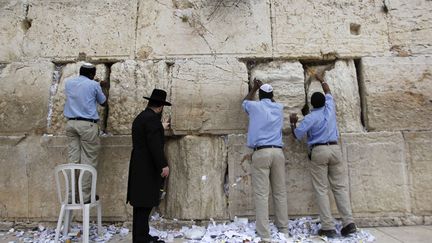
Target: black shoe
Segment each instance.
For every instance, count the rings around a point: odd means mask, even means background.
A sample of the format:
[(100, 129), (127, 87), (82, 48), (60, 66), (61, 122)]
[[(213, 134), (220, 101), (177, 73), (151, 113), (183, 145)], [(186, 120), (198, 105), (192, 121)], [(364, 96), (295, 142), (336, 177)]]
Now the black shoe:
[(156, 236), (152, 236), (150, 235), (146, 238), (148, 238), (148, 241), (146, 242), (151, 243), (164, 243), (165, 241), (158, 239), (160, 238)]
[(347, 225), (341, 229), (341, 235), (345, 237), (345, 236), (349, 236), (348, 235), (356, 232), (357, 230), (357, 228), (355, 224), (353, 223), (351, 223)]
[(318, 232), (318, 235), (323, 236), (325, 236), (329, 238), (336, 238), (337, 236), (337, 234), (335, 230), (323, 230), (321, 228)]

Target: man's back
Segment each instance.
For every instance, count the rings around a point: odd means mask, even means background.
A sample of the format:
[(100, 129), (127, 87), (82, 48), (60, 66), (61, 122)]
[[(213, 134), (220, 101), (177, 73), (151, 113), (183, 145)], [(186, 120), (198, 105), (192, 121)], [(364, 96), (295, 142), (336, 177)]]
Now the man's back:
[(248, 147), (253, 148), (264, 145), (272, 145), (281, 146), (283, 145), (282, 140), (283, 114), (283, 107), (280, 103), (273, 102), (269, 99), (263, 99), (259, 101), (253, 101), (245, 100), (243, 103), (243, 107), (249, 116), (248, 141), (247, 140)]
[(84, 76), (79, 76), (79, 77), (68, 79), (65, 84), (65, 88), (66, 100), (64, 111), (64, 116), (70, 118), (79, 117), (98, 120), (99, 116), (97, 110), (97, 103), (101, 104), (105, 102), (106, 98), (102, 91), (100, 85), (96, 82)]

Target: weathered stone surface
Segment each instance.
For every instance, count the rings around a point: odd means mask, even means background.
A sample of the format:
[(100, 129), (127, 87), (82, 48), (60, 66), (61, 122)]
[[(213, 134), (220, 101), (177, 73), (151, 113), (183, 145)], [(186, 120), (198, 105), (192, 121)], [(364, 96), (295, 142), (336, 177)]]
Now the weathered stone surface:
[(288, 204), (288, 212), (289, 216), (318, 214), (315, 198), (313, 191), (311, 178), (309, 170), (309, 164), (310, 162), (307, 156), (307, 148), (304, 142), (295, 141), (291, 135), (284, 137), (284, 152), (286, 160), (286, 177)]
[(428, 132), (404, 132), (404, 136), (407, 146), (409, 166), (410, 174), (412, 185), (412, 191), (411, 195), (412, 199), (413, 212), (420, 215), (432, 215), (432, 206), (431, 202), (432, 198), (432, 151), (431, 147), (432, 139), (432, 132)]
[(432, 58), (423, 56), (417, 57), (396, 57), (366, 58), (362, 59), (365, 98), (365, 102), (367, 106), (367, 126), (369, 130), (385, 131), (394, 130), (419, 130), (432, 128)]
[(305, 103), (304, 72), (302, 64), (298, 62), (276, 61), (268, 63), (261, 63), (252, 68), (251, 73), (251, 83), (255, 78), (259, 79), (265, 83), (269, 83), (273, 88), (274, 97), (275, 101), (284, 105), (284, 130), (289, 130), (289, 113), (298, 113)]
[(20, 58), (22, 54), (21, 49), (22, 41), (26, 31), (25, 12), (26, 7), (23, 1), (15, 0), (9, 1), (0, 1), (0, 62), (7, 62), (16, 61)]
[(432, 2), (427, 0), (417, 0), (413, 1), (407, 0), (393, 0), (385, 2), (389, 11), (389, 39), (392, 46), (392, 50), (396, 52), (398, 55), (403, 56), (414, 54), (432, 54), (432, 31), (430, 27), (432, 24), (432, 17), (430, 13), (432, 10)]
[(224, 192), (224, 184), (227, 166), (226, 157), (226, 146), (222, 137), (192, 136), (186, 136), (180, 139), (173, 139), (167, 142), (167, 157), (170, 168), (170, 175), (168, 183), (166, 202), (166, 216), (170, 218), (185, 219), (222, 219), (227, 217), (227, 199)]
[[(361, 113), (360, 96), (355, 65), (353, 60), (339, 60), (334, 63), (334, 65), (327, 65), (325, 69), (324, 79), (328, 84), (335, 101), (337, 114), (338, 125), (340, 132), (359, 132), (364, 131), (361, 122)], [(306, 77), (306, 87), (308, 95), (309, 108), (312, 109), (310, 102), (310, 98), (314, 92), (323, 92), (321, 84), (313, 78)], [(321, 68), (320, 66), (316, 67), (311, 66), (312, 70)]]
[(371, 55), (375, 55), (386, 52), (389, 48), (388, 43), (387, 25), (384, 12), (382, 11), (383, 3), (381, 0), (343, 1), (318, 1), (310, 0), (306, 1), (284, 0), (272, 0), (272, 10), (273, 40), (275, 56), (280, 56), (326, 58), (335, 56), (344, 57)]
[(244, 132), (246, 128), (247, 117), (241, 106), (242, 99), (248, 94), (247, 73), (246, 66), (233, 58), (200, 58), (196, 59), (177, 60), (173, 66), (172, 77), (172, 102), (175, 106), (172, 111), (172, 128), (175, 134), (207, 133), (216, 134), (226, 134)]
[[(127, 61), (116, 63), (111, 67), (110, 87), (108, 128), (107, 129), (110, 133), (117, 134), (131, 134), (131, 128), (133, 120), (141, 111), (145, 109), (147, 101), (143, 96), (149, 97), (154, 88), (162, 89), (167, 91), (167, 100), (171, 101), (171, 95), (170, 88), (171, 78), (169, 75), (169, 67), (165, 61), (139, 61), (127, 60)], [(164, 112), (167, 117), (170, 113), (170, 108), (165, 106)]]
[[(67, 120), (64, 116), (64, 108), (66, 97), (64, 90), (66, 81), (71, 78), (79, 76), (79, 70), (84, 62), (77, 62), (68, 64), (62, 67), (58, 66), (54, 75), (54, 79), (53, 84), (51, 87), (50, 110), (48, 118), (49, 123), (48, 132), (51, 134), (65, 134), (65, 127)], [(97, 64), (96, 67), (96, 74), (95, 79), (102, 80), (108, 80), (108, 76), (109, 74), (107, 66), (103, 64)], [(98, 105), (98, 111), (100, 118), (99, 125), (101, 126), (101, 130), (105, 130), (105, 127), (103, 127), (104, 121), (104, 116), (105, 108)]]
[(344, 156), (348, 163), (352, 209), (355, 214), (366, 213), (397, 213), (402, 214), (409, 211), (409, 201), (408, 180), (406, 168), (404, 141), (401, 133), (397, 132), (379, 132), (375, 133), (364, 133), (352, 134), (346, 133), (341, 135), (342, 144)]
[(0, 171), (0, 219), (5, 219), (24, 218), (28, 216), (28, 209), (27, 205), (28, 199), (28, 191), (29, 189), (26, 166), (26, 162), (24, 159), (21, 142), (27, 138), (24, 136), (0, 136), (0, 168), (2, 168)]
[(39, 61), (37, 62), (15, 63), (7, 64), (0, 72), (0, 81), (1, 85), (0, 94), (0, 133), (4, 134), (31, 133), (43, 133), (46, 131), (47, 121), (49, 90), (52, 80), (52, 75), (54, 70), (54, 66), (51, 62)]
[[(60, 208), (60, 204), (58, 200), (54, 175), (54, 167), (67, 162), (67, 146), (66, 137), (62, 136), (20, 136), (0, 137), (0, 168), (9, 168), (1, 171), (5, 173), (0, 178), (0, 220), (24, 219), (39, 220), (57, 220)], [(103, 219), (108, 221), (129, 220), (131, 208), (126, 206), (125, 197), (131, 146), (131, 136), (115, 136), (101, 138), (102, 147), (99, 159), (97, 193), (101, 198), (103, 214)], [(79, 218), (81, 214), (79, 212), (77, 216)]]
[(251, 216), (255, 215), (255, 209), (251, 176), (251, 158), (253, 151), (246, 146), (246, 135), (242, 134), (237, 135), (229, 135), (227, 139), (228, 172), (228, 183), (227, 187), (228, 191), (228, 204), (229, 216), (232, 220), (236, 216)]
[(140, 0), (137, 39), (137, 57), (144, 59), (150, 57), (177, 56), (209, 54), (223, 54), (258, 55), (271, 54), (271, 39), (270, 10), (268, 1), (236, 1), (232, 0), (224, 1), (190, 0), (170, 0), (152, 1)]
[(31, 137), (26, 140), (26, 151), (21, 153), (26, 157), (26, 168), (29, 187), (28, 194), (28, 200), (27, 204), (28, 210), (28, 217), (37, 220), (54, 220), (58, 219), (60, 208), (60, 204), (57, 193), (54, 170), (56, 166), (67, 162), (67, 145), (65, 137), (59, 137), (43, 136), (41, 137)]
[(43, 1), (30, 0), (30, 7), (28, 11), (28, 18), (32, 20), (31, 25), (26, 34), (24, 41), (23, 50), (26, 56), (31, 57), (48, 57), (66, 59), (72, 59), (78, 57), (79, 53), (83, 54), (94, 59), (101, 58), (128, 58), (134, 55), (136, 14), (137, 0), (127, 1), (116, 0), (107, 2), (102, 0), (92, 1), (79, 1), (71, 0), (59, 1), (55, 0)]
[(130, 136), (114, 136), (102, 138), (101, 142), (102, 148), (100, 152), (98, 167), (98, 182), (97, 186), (99, 195), (103, 206), (103, 212), (104, 220), (119, 221), (130, 220), (132, 215), (132, 207), (126, 204), (127, 185), (130, 156), (132, 148), (132, 140)]

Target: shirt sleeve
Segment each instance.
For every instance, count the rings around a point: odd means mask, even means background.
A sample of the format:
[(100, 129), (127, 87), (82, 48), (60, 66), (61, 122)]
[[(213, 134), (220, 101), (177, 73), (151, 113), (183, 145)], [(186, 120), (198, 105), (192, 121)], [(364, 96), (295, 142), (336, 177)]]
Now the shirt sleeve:
[(250, 101), (248, 100), (244, 100), (242, 104), (242, 107), (245, 112), (249, 114), (248, 110), (249, 112)]
[(106, 100), (106, 97), (102, 91), (102, 89), (99, 83), (96, 83), (95, 87), (96, 89), (96, 99), (99, 104), (103, 104)]
[(325, 102), (326, 107), (331, 110), (334, 111), (335, 109), (335, 105), (333, 96), (330, 94), (326, 94), (325, 97), (326, 101)]
[(301, 140), (306, 134), (308, 131), (312, 126), (314, 121), (313, 122), (313, 118), (311, 115), (307, 115), (300, 124), (294, 131), (295, 135), (297, 140)]

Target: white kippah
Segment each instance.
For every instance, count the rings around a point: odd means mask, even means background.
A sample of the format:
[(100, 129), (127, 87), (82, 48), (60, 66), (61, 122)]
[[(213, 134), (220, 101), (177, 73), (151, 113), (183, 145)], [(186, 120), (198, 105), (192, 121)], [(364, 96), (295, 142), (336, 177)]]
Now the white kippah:
[(264, 84), (260, 86), (260, 89), (265, 92), (268, 93), (272, 92), (273, 90), (272, 86), (268, 84)]
[(95, 66), (93, 64), (86, 62), (85, 61), (82, 65), (82, 67), (89, 68), (94, 68)]

